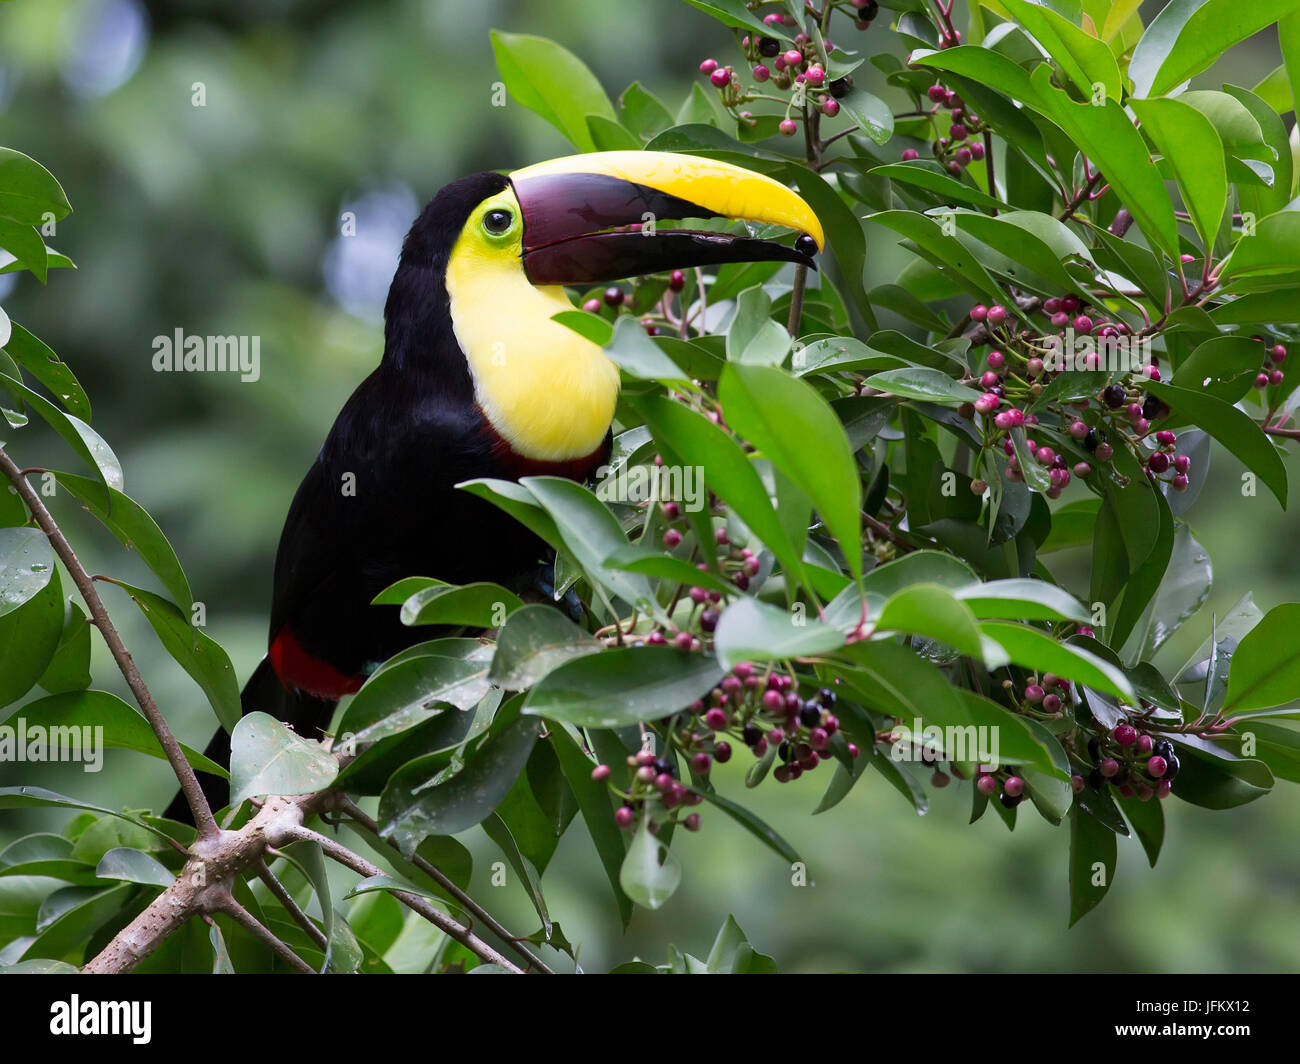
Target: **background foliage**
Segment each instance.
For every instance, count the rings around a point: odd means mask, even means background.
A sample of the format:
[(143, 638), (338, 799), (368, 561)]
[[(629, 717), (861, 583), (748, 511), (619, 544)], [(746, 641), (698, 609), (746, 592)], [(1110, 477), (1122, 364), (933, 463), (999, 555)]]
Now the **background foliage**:
[[(378, 356), (378, 311), (401, 234), (419, 204), (449, 178), (478, 169), (513, 166), (571, 150), (556, 133), (518, 106), (491, 109), (490, 25), (555, 37), (589, 61), (613, 95), (632, 71), (665, 99), (680, 100), (700, 58), (731, 58), (729, 34), (677, 3), (515, 5), (282, 3), (278, 21), (254, 5), (157, 4), (132, 47), (129, 26), (145, 7), (126, 3), (7, 4), (0, 10), (5, 142), (40, 159), (60, 176), (77, 210), (51, 242), (79, 263), (79, 275), (52, 275), (50, 292), (17, 274), (5, 308), (74, 364), (97, 406), (95, 424), (123, 457), (132, 490), (168, 531), (208, 612), (209, 629), (245, 676), (261, 652), (274, 528), (333, 411)], [(754, 943), (791, 970), (814, 969), (1295, 969), (1300, 927), (1294, 838), (1300, 819), (1294, 800), (1274, 799), (1211, 815), (1167, 802), (1171, 832), (1159, 867), (1146, 870), (1132, 840), (1120, 840), (1126, 872), (1084, 935), (1064, 932), (1063, 836), (1030, 816), (1009, 836), (991, 817), (968, 829), (965, 797), (938, 793), (923, 821), (909, 818), (895, 794), (871, 780), (836, 809), (810, 821), (815, 788), (762, 788), (744, 797), (798, 847), (816, 871), (816, 891), (790, 892), (787, 869), (717, 814), (698, 837), (679, 832), (673, 847), (690, 871), (677, 895), (658, 914), (636, 913), (628, 939), (602, 938), (615, 923), (607, 888), (577, 827), (562, 842), (547, 876), (548, 899), (570, 938), (584, 943), (584, 964), (596, 969), (638, 951), (657, 961), (665, 939), (702, 954), (726, 913), (734, 912)], [(1300, 577), (1285, 518), (1265, 497), (1242, 501), (1235, 460), (1221, 453), (1191, 519), (1215, 563), (1216, 589), (1201, 616), (1224, 612), (1249, 588), (1263, 609), (1300, 596)], [(151, 337), (180, 327), (188, 332), (261, 334), (264, 378), (253, 387), (213, 376), (167, 377), (150, 371)], [(110, 804), (159, 805), (174, 785), (162, 765), (129, 752), (111, 752), (113, 771), (95, 779), (66, 768), (48, 783)], [(212, 719), (185, 676), (168, 667), (122, 597), (116, 609), (134, 651), (185, 739), (201, 746)], [(1280, 60), (1275, 36), (1264, 33), (1197, 78), (1194, 85), (1253, 84)], [(867, 224), (868, 287), (895, 279), (908, 258), (889, 229)], [(88, 561), (147, 584), (86, 521), (68, 518), (79, 543), (101, 543)], [(61, 824), (62, 815), (30, 812), (0, 822), (6, 836)], [(873, 69), (858, 80), (901, 110), (907, 99)], [(358, 211), (359, 240), (337, 240), (337, 215), (346, 208)], [(866, 50), (904, 52), (881, 18)], [(514, 888), (498, 905), (526, 923), (528, 901)], [(1177, 637), (1189, 653), (1204, 636), (1203, 622)], [(207, 83), (208, 107), (189, 105), (193, 81)], [(466, 841), (485, 858), (492, 850), (473, 832)], [(51, 443), (48, 464), (68, 465)]]

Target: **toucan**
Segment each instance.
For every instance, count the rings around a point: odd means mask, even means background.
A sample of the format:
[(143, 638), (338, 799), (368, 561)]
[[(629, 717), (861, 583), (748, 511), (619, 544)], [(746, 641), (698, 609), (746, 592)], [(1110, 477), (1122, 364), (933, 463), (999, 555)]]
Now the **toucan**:
[[(242, 691), (242, 712), (266, 711), (308, 738), (327, 727), (337, 700), (357, 691), (377, 665), (429, 633), (401, 625), (397, 608), (371, 606), (378, 592), (404, 577), (425, 574), (455, 584), (485, 580), (518, 587), (537, 574), (545, 547), (531, 532), (493, 505), (456, 487), (469, 479), (556, 475), (584, 481), (608, 456), (620, 374), (602, 348), (553, 318), (574, 308), (563, 286), (589, 286), (667, 270), (750, 261), (784, 261), (812, 267), (825, 239), (816, 214), (803, 199), (778, 181), (720, 160), (651, 151), (614, 151), (559, 158), (508, 173), (482, 172), (443, 187), (408, 231), (386, 300), (383, 360), (349, 397), (291, 502), (275, 561), (268, 653)], [(672, 229), (664, 223), (719, 217), (794, 229), (794, 244), (711, 231)], [(226, 781), (204, 773), (200, 778), (214, 811), (229, 803)], [(222, 729), (204, 752), (228, 767), (229, 736)], [(180, 794), (163, 815), (191, 824), (191, 813)]]

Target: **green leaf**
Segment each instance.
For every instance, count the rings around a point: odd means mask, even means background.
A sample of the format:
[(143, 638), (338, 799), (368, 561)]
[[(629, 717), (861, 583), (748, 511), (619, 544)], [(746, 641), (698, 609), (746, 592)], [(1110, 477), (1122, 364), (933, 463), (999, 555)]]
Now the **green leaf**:
[[(89, 733), (96, 735), (94, 742), (105, 747), (133, 750), (159, 759), (165, 759), (166, 755), (151, 727), (140, 712), (115, 695), (101, 690), (80, 690), (51, 695), (23, 705), (21, 713), (30, 725), (42, 725), (50, 735), (57, 729), (68, 729), (83, 736)], [(181, 744), (181, 750), (187, 761), (197, 769), (223, 777), (227, 775), (225, 769), (185, 744)]]
[(1233, 656), (1228, 681), (1228, 689), (1222, 712), (1229, 716), (1237, 712), (1285, 705), (1300, 698), (1300, 642), (1295, 638), (1300, 624), (1300, 603), (1284, 603), (1269, 611), (1257, 625), (1242, 638)]
[(1140, 842), (1147, 857), (1150, 867), (1155, 868), (1164, 839), (1165, 825), (1162, 802), (1155, 800), (1142, 801), (1137, 797), (1119, 799), (1118, 804)]
[(893, 111), (889, 104), (877, 96), (860, 88), (855, 88), (839, 100), (841, 111), (857, 124), (860, 129), (876, 144), (883, 145), (892, 137), (894, 130)]
[(634, 81), (623, 93), (618, 101), (622, 121), (625, 126), (643, 138), (650, 138), (670, 127), (673, 123), (673, 115), (661, 101), (637, 82)]
[(27, 155), (9, 148), (0, 148), (0, 215), (30, 225), (37, 226), (46, 223), (48, 213), (56, 220), (65, 217), (71, 209), (62, 187), (49, 171)]
[(20, 325), (13, 323), (11, 336), (3, 348), (19, 365), (26, 369), (59, 400), (67, 411), (85, 421), (89, 421), (91, 416), (90, 403), (83, 389), (70, 369), (49, 347)]
[(1038, 99), (1028, 103), (1060, 127), (1103, 174), (1148, 238), (1173, 257), (1179, 254), (1178, 232), (1172, 206), (1158, 170), (1151, 165), (1149, 153), (1142, 138), (1119, 103), (1111, 98), (1101, 107), (1072, 101), (1065, 92), (1052, 87), (1048, 66), (1042, 65), (1033, 72), (1032, 83)]
[(149, 513), (133, 499), (112, 487), (108, 489), (109, 507), (102, 506), (103, 491), (94, 480), (68, 473), (56, 473), (58, 483), (76, 497), (128, 550), (135, 551), (162, 583), (166, 591), (184, 612), (189, 612), (193, 605), (192, 591), (183, 569), (169, 541)]
[(584, 727), (616, 728), (661, 717), (677, 711), (705, 694), (723, 678), (724, 670), (711, 656), (680, 651), (666, 645), (616, 648), (570, 661), (549, 672), (527, 695), (522, 712)]
[(706, 963), (710, 974), (776, 974), (777, 966), (773, 958), (756, 952), (735, 920), (734, 916), (729, 915), (715, 940)]
[(1070, 873), (1070, 927), (1076, 923), (1102, 900), (1110, 888), (1117, 867), (1117, 845), (1115, 833), (1077, 806), (1071, 811), (1070, 824), (1071, 828), (1069, 861)]
[(632, 151), (641, 150), (642, 140), (616, 121), (605, 116), (592, 114), (586, 116), (587, 129), (596, 149), (600, 151)]
[(602, 347), (609, 343), (614, 331), (614, 327), (609, 320), (596, 313), (592, 313), (585, 310), (570, 309), (561, 311), (553, 315), (552, 320), (564, 325), (585, 338)]
[(123, 482), (120, 462), (104, 440), (88, 424), (71, 414), (66, 414), (39, 394), (5, 375), (0, 375), (0, 387), (10, 392), (15, 398), (26, 401), (98, 475), (107, 488), (121, 490)]
[(1005, 203), (975, 187), (953, 177), (938, 168), (937, 164), (917, 159), (911, 162), (890, 163), (870, 169), (869, 173), (916, 186), (937, 194), (949, 203), (963, 202), (992, 209), (1008, 209)]
[(136, 889), (133, 885), (124, 883), (104, 890), (80, 887), (64, 888), (47, 897), (41, 908), (42, 919), (38, 920), (38, 938), (24, 951), (23, 960), (44, 957), (58, 960), (90, 940), (98, 929), (118, 915)]
[(903, 398), (932, 402), (947, 406), (956, 406), (977, 400), (981, 393), (958, 383), (942, 371), (921, 367), (910, 367), (902, 369), (887, 370), (873, 375), (867, 380), (871, 388)]
[(1300, 269), (1300, 211), (1283, 210), (1259, 221), (1252, 235), (1244, 235), (1237, 243), (1222, 267), (1222, 275), (1238, 280), (1279, 273), (1289, 274)]
[(142, 851), (124, 847), (119, 847), (108, 851), (99, 862), (95, 874), (102, 879), (113, 879), (152, 886), (169, 887), (175, 879), (175, 875), (153, 857)]
[(600, 652), (603, 648), (600, 643), (571, 621), (558, 609), (540, 604), (530, 604), (512, 614), (498, 635), (490, 672), (490, 681), (506, 689), (519, 691), (531, 688), (557, 667), (573, 659)]
[(528, 759), (537, 740), (538, 721), (517, 717), (490, 737), (468, 757), (463, 768), (448, 779), (434, 783), (443, 766), (438, 758), (422, 758), (412, 761), (392, 777), (379, 802), (383, 836), (395, 838), (404, 854), (409, 854), (424, 836), (454, 834), (480, 823), (506, 797)]
[(1033, 620), (1071, 620), (1081, 623), (1088, 623), (1090, 615), (1087, 609), (1069, 593), (1053, 584), (1037, 579), (1006, 579), (978, 583), (973, 586), (956, 590), (953, 596), (961, 601), (980, 619), (993, 618), (1028, 621)]
[(1249, 415), (1209, 393), (1152, 381), (1145, 384), (1148, 392), (1165, 402), (1172, 410), (1186, 418), (1218, 441), (1259, 477), (1285, 509), (1288, 489), (1286, 469), (1277, 451), (1255, 421)]
[(774, 367), (729, 364), (723, 371), (718, 391), (729, 423), (787, 475), (813, 503), (829, 531), (839, 540), (853, 575), (861, 578), (860, 529), (861, 486), (849, 441), (829, 404), (809, 385)]
[(754, 813), (747, 808), (714, 791), (697, 791), (705, 800), (723, 811), (757, 838), (788, 862), (794, 863), (801, 860), (796, 850), (786, 840)]
[(663, 350), (650, 339), (638, 319), (631, 315), (621, 315), (615, 322), (611, 337), (603, 342), (606, 354), (625, 374), (636, 379), (671, 382), (681, 382), (690, 379)]
[(47, 278), (48, 258), (47, 249), (38, 231), (31, 225), (17, 222), (7, 218), (0, 218), (0, 247), (10, 253), (18, 266), (29, 270), (44, 284)]
[(488, 478), (479, 478), (459, 483), (457, 487), (491, 503), (513, 517), (553, 548), (558, 548), (562, 542), (558, 529), (549, 514), (540, 506), (532, 493), (518, 482)]
[(1205, 392), (1233, 405), (1248, 393), (1260, 369), (1262, 352), (1260, 343), (1246, 336), (1225, 334), (1214, 337), (1198, 345), (1178, 366), (1170, 382), (1176, 387)]
[(755, 31), (761, 36), (769, 36), (789, 41), (790, 37), (781, 25), (769, 26), (750, 11), (742, 0), (685, 0), (692, 6), (730, 27)]
[(1300, 9), (1300, 3), (1292, 0), (1177, 0), (1162, 10), (1147, 28), (1137, 46), (1129, 65), (1129, 76), (1135, 81), (1135, 93), (1139, 96), (1163, 96), (1185, 81), (1210, 67), (1227, 49)]
[[(726, 432), (683, 404), (658, 396), (646, 396), (630, 400), (630, 404), (649, 426), (657, 442), (671, 452), (679, 464), (698, 466), (704, 468), (708, 486), (721, 497), (776, 556), (785, 571), (805, 583), (803, 562), (782, 526), (765, 487), (753, 464), (740, 447)], [(713, 534), (706, 515), (701, 515), (700, 542), (711, 540)]]
[(1211, 249), (1227, 204), (1228, 184), (1224, 161), (1224, 146), (1213, 124), (1197, 109), (1177, 99), (1131, 100), (1132, 106), (1146, 132), (1170, 166), (1204, 248)]
[[(472, 710), (489, 691), (488, 677), (493, 655), (492, 646), (479, 644), (469, 653), (459, 654), (439, 645), (443, 640), (412, 649), (421, 651), (399, 662), (391, 663), (371, 676), (352, 699), (339, 726), (339, 735), (352, 734), (356, 742), (370, 742), (398, 734), (439, 715), (454, 715)], [(456, 707), (451, 713), (441, 707), (444, 702)]]
[(617, 120), (613, 107), (598, 80), (580, 59), (558, 44), (541, 37), (492, 30), (491, 41), (496, 61), (506, 87), (512, 97), (525, 107), (536, 112), (553, 125), (581, 151), (595, 151), (596, 146), (587, 125), (587, 115), (597, 115), (612, 121)]
[(980, 298), (994, 299), (1002, 296), (1002, 288), (978, 260), (969, 248), (954, 236), (947, 235), (938, 220), (911, 211), (889, 210), (870, 215), (868, 220), (885, 226), (906, 237), (916, 245), (922, 255), (937, 266), (945, 277), (953, 276), (963, 289)]
[(1122, 96), (1122, 82), (1120, 72), (1110, 49), (1098, 38), (1087, 33), (1047, 6), (1022, 0), (1002, 0), (1003, 4), (1061, 66), (1085, 97), (1092, 97), (1095, 83), (1104, 87), (1106, 97), (1118, 102)]
[(1053, 672), (1069, 680), (1113, 695), (1130, 704), (1136, 704), (1136, 696), (1128, 679), (1122, 671), (1094, 654), (1073, 645), (1059, 642), (1049, 634), (1030, 626), (1001, 621), (983, 621), (980, 625), (982, 631), (1000, 644), (1015, 664), (1041, 672)]
[(629, 846), (620, 871), (619, 881), (623, 890), (634, 903), (651, 910), (657, 910), (670, 898), (680, 884), (681, 868), (676, 858), (654, 833), (650, 833), (650, 818), (644, 815)]
[(985, 657), (980, 631), (973, 613), (948, 590), (936, 584), (921, 583), (912, 585), (895, 593), (872, 619), (878, 631), (897, 631), (937, 640), (964, 655), (980, 660)]
[(6, 706), (25, 695), (37, 682), (51, 662), (60, 641), (65, 611), (60, 579), (57, 570), (52, 569), (49, 581), (40, 591), (17, 609), (0, 616), (0, 707)]
[(524, 605), (520, 597), (498, 584), (483, 581), (456, 587), (437, 581), (407, 596), (402, 605), (400, 615), (401, 623), (410, 626), (435, 625), (455, 625), (487, 628), (500, 626), (508, 615)]
[(13, 612), (47, 586), (54, 572), (53, 551), (48, 537), (39, 529), (24, 527), (0, 528), (0, 617)]
[(1262, 797), (1272, 789), (1274, 778), (1267, 765), (1261, 760), (1240, 758), (1225, 749), (1193, 735), (1170, 736), (1176, 746), (1181, 765), (1179, 774), (1173, 785), (1173, 795), (1201, 808), (1216, 809), (1234, 808)]
[(841, 631), (808, 616), (801, 602), (797, 611), (788, 611), (762, 603), (751, 597), (742, 597), (723, 611), (715, 633), (714, 648), (719, 662), (725, 669), (743, 661), (772, 661), (820, 654), (842, 646), (845, 638)]
[(736, 301), (736, 309), (726, 336), (726, 352), (728, 361), (773, 366), (781, 364), (790, 350), (791, 340), (784, 327), (770, 317), (772, 300), (761, 286), (754, 286), (740, 293)]
[(565, 545), (592, 579), (639, 609), (650, 611), (656, 608), (653, 588), (643, 576), (605, 568), (603, 560), (627, 545), (627, 539), (618, 521), (606, 506), (591, 492), (578, 483), (559, 477), (525, 477), (521, 482), (552, 519)]
[(241, 718), (231, 735), (230, 777), (231, 781), (231, 806), (236, 806), (247, 798), (268, 795), (294, 795), (315, 793), (328, 787), (338, 774), (338, 763), (320, 744), (298, 736), (279, 721), (264, 712), (253, 712)]
[(573, 793), (602, 866), (611, 886), (625, 928), (630, 918), (633, 906), (620, 887), (620, 874), (626, 851), (623, 833), (615, 823), (608, 789), (605, 783), (594, 781), (590, 776), (595, 763), (584, 754), (579, 746), (564, 728), (553, 728), (549, 737), (567, 782)]
[(203, 691), (222, 725), (232, 731), (241, 718), (240, 693), (233, 666), (223, 648), (191, 624), (175, 604), (153, 593), (115, 579), (110, 581), (125, 590), (141, 610), (170, 656), (190, 675)]

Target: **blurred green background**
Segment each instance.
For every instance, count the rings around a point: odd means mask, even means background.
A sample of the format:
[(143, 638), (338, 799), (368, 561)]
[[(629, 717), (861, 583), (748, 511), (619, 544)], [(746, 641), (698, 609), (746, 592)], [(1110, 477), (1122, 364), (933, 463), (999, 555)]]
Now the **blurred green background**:
[[(377, 361), (382, 341), (381, 309), (401, 238), (419, 208), (443, 183), (474, 170), (515, 167), (572, 150), (541, 120), (513, 102), (496, 109), (489, 27), (553, 36), (586, 60), (614, 96), (635, 78), (677, 107), (705, 55), (731, 58), (726, 31), (676, 0), (507, 2), (503, 0), (21, 0), (0, 5), (0, 142), (33, 155), (61, 178), (75, 211), (47, 242), (72, 256), (80, 270), (52, 272), (48, 291), (27, 274), (0, 276), (4, 308), (72, 363), (95, 404), (94, 424), (123, 459), (127, 490), (151, 510), (179, 550), (214, 636), (245, 677), (263, 652), (273, 554), (287, 503), (345, 397)], [(994, 816), (967, 827), (968, 788), (933, 792), (931, 813), (920, 819), (880, 778), (870, 775), (838, 809), (810, 819), (823, 782), (767, 787), (742, 795), (807, 857), (812, 885), (793, 888), (788, 868), (732, 823), (707, 810), (701, 834), (678, 833), (674, 847), (686, 869), (682, 889), (658, 914), (638, 911), (625, 937), (581, 823), (570, 829), (545, 880), (551, 910), (591, 971), (637, 956), (661, 963), (668, 941), (702, 956), (728, 912), (785, 971), (1293, 971), (1300, 968), (1300, 790), (1283, 781), (1268, 799), (1221, 814), (1167, 801), (1168, 839), (1158, 869), (1148, 869), (1136, 841), (1122, 840), (1119, 879), (1102, 906), (1073, 931), (1066, 929), (1066, 835), (1027, 813), (1012, 836)], [(1208, 634), (1210, 611), (1224, 611), (1249, 590), (1263, 609), (1300, 596), (1297, 524), (1266, 494), (1241, 498), (1238, 463), (1217, 451), (1213, 478), (1189, 518), (1214, 560), (1216, 590), (1179, 639), (1188, 652)], [(31, 773), (0, 765), (0, 783), (32, 782), (114, 805), (161, 807), (175, 787), (161, 761), (112, 750), (99, 777), (58, 766)], [(126, 597), (110, 587), (105, 594), (146, 677), (183, 739), (202, 747), (214, 723), (195, 686), (166, 658)], [(175, 331), (261, 336), (261, 379), (152, 372), (152, 338)], [(143, 568), (66, 499), (53, 504), (90, 568), (154, 586)], [(475, 892), (521, 929), (537, 922), (519, 888), (488, 885), (492, 846), (476, 831), (464, 837), (477, 856)], [(1262, 34), (1201, 80), (1252, 84), (1276, 64), (1277, 42)], [(37, 428), (10, 441), (25, 464), (70, 467), (71, 457)], [(872, 284), (892, 280), (905, 260), (892, 235), (870, 229)], [(35, 828), (57, 830), (67, 816), (34, 811), (0, 817), (0, 845)], [(895, 47), (883, 20), (859, 41), (872, 52)], [(123, 692), (106, 654), (97, 646), (97, 683)], [(727, 792), (738, 796), (744, 764), (732, 764)], [(356, 236), (340, 236), (343, 212), (356, 212)], [(854, 31), (842, 22), (835, 35), (854, 48)], [(191, 104), (200, 82), (206, 106)]]

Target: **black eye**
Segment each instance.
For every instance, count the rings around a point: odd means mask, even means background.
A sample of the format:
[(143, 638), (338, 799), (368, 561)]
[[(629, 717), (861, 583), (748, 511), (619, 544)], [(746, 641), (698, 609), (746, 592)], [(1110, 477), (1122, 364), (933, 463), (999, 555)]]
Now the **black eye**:
[(503, 209), (493, 209), (484, 214), (483, 225), (487, 232), (496, 235), (500, 235), (508, 231), (513, 223), (513, 216), (510, 211)]

